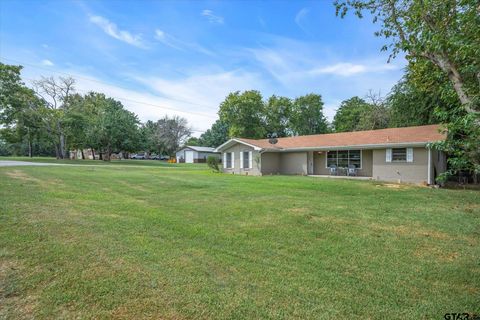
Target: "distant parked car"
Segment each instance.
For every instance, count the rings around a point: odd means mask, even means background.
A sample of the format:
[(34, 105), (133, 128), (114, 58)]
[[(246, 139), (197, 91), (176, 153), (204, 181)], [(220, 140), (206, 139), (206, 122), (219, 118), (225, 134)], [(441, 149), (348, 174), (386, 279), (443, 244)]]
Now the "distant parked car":
[(171, 158), (167, 155), (160, 155), (159, 158), (160, 156), (160, 160), (168, 160)]
[(159, 155), (152, 154), (150, 157), (151, 160), (161, 160), (161, 156)]
[(139, 154), (135, 154), (131, 156), (131, 159), (146, 159), (146, 157), (145, 153), (137, 153)]

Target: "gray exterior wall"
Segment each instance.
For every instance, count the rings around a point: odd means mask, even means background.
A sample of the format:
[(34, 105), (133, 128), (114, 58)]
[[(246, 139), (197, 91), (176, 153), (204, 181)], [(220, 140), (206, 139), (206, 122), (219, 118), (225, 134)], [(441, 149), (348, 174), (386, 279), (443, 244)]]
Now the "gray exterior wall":
[(307, 152), (285, 152), (280, 154), (280, 174), (297, 175), (307, 175)]
[[(253, 148), (239, 143), (238, 143), (223, 151), (221, 156), (223, 161), (223, 153), (234, 152), (234, 169), (224, 168), (224, 163), (221, 166), (224, 173), (240, 174), (249, 175), (261, 175), (261, 167), (260, 162), (261, 164), (260, 156), (259, 152), (254, 150)], [(247, 151), (252, 151), (252, 168), (240, 168), (240, 152), (245, 152)]]
[[(358, 176), (371, 177), (374, 179), (385, 181), (413, 183), (434, 183), (434, 178), (446, 170), (446, 158), (444, 153), (436, 150), (431, 150), (431, 182), (428, 181), (428, 150), (424, 147), (415, 147), (413, 150), (413, 162), (386, 162), (386, 149), (362, 150), (362, 168), (358, 170)], [(223, 172), (227, 173), (257, 175), (279, 174), (298, 175), (306, 175), (308, 171), (308, 152), (265, 152), (261, 154), (253, 148), (239, 143), (223, 151), (225, 152), (234, 152), (234, 169), (223, 168), (222, 163)], [(313, 173), (317, 175), (330, 175), (329, 169), (326, 166), (326, 152), (313, 151), (313, 156), (314, 164)], [(240, 152), (252, 151), (252, 168), (240, 168)], [(223, 160), (223, 152), (221, 159)]]
[(263, 175), (274, 174), (279, 174), (280, 172), (280, 153), (276, 152), (266, 152), (261, 154), (261, 172)]
[(413, 162), (386, 162), (386, 149), (377, 149), (373, 150), (373, 178), (379, 180), (396, 182), (419, 183), (428, 183), (428, 150), (422, 146), (418, 148), (413, 148)]
[[(373, 169), (373, 150), (361, 150), (362, 164), (362, 168), (357, 171), (358, 176), (368, 177), (372, 177)], [(324, 151), (319, 154), (318, 152), (314, 152), (314, 174), (319, 175), (330, 175), (330, 170), (326, 166), (326, 160), (327, 152)]]

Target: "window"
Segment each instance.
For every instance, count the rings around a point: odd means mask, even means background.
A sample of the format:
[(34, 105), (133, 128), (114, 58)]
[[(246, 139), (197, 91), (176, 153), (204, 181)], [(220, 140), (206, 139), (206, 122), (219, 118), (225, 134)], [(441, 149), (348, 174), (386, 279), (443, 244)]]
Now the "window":
[(405, 162), (407, 159), (407, 149), (405, 148), (393, 148), (392, 151), (392, 162)]
[(242, 153), (243, 155), (243, 168), (250, 168), (250, 160), (249, 158), (250, 152), (247, 151)]
[(232, 168), (232, 153), (230, 152), (228, 153), (226, 153), (226, 168)]
[(361, 154), (362, 156), (361, 150), (340, 150), (336, 151), (327, 151), (327, 167), (334, 165), (338, 167), (347, 167), (353, 165), (359, 169), (362, 167), (362, 159)]

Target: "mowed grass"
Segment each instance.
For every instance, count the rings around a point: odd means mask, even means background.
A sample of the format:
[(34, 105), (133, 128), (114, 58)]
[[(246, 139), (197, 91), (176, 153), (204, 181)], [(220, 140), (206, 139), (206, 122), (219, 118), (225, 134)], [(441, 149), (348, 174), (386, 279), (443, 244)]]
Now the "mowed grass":
[(149, 167), (143, 168), (111, 165), (99, 167), (18, 167), (0, 168), (0, 318), (90, 318), (243, 319), (247, 318), (304, 319), (442, 319), (447, 312), (480, 313), (480, 193), (476, 191), (434, 189), (359, 181), (287, 176), (252, 177), (217, 174), (201, 169)]

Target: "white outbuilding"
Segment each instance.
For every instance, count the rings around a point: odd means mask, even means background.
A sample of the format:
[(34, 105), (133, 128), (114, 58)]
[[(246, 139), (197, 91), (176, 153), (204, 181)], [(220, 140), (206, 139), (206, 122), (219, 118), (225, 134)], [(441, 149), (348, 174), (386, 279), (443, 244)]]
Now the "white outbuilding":
[(221, 155), (220, 152), (214, 152), (215, 148), (210, 147), (194, 146), (185, 146), (176, 152), (176, 159), (177, 163), (205, 163), (208, 156), (214, 156), (220, 159)]

